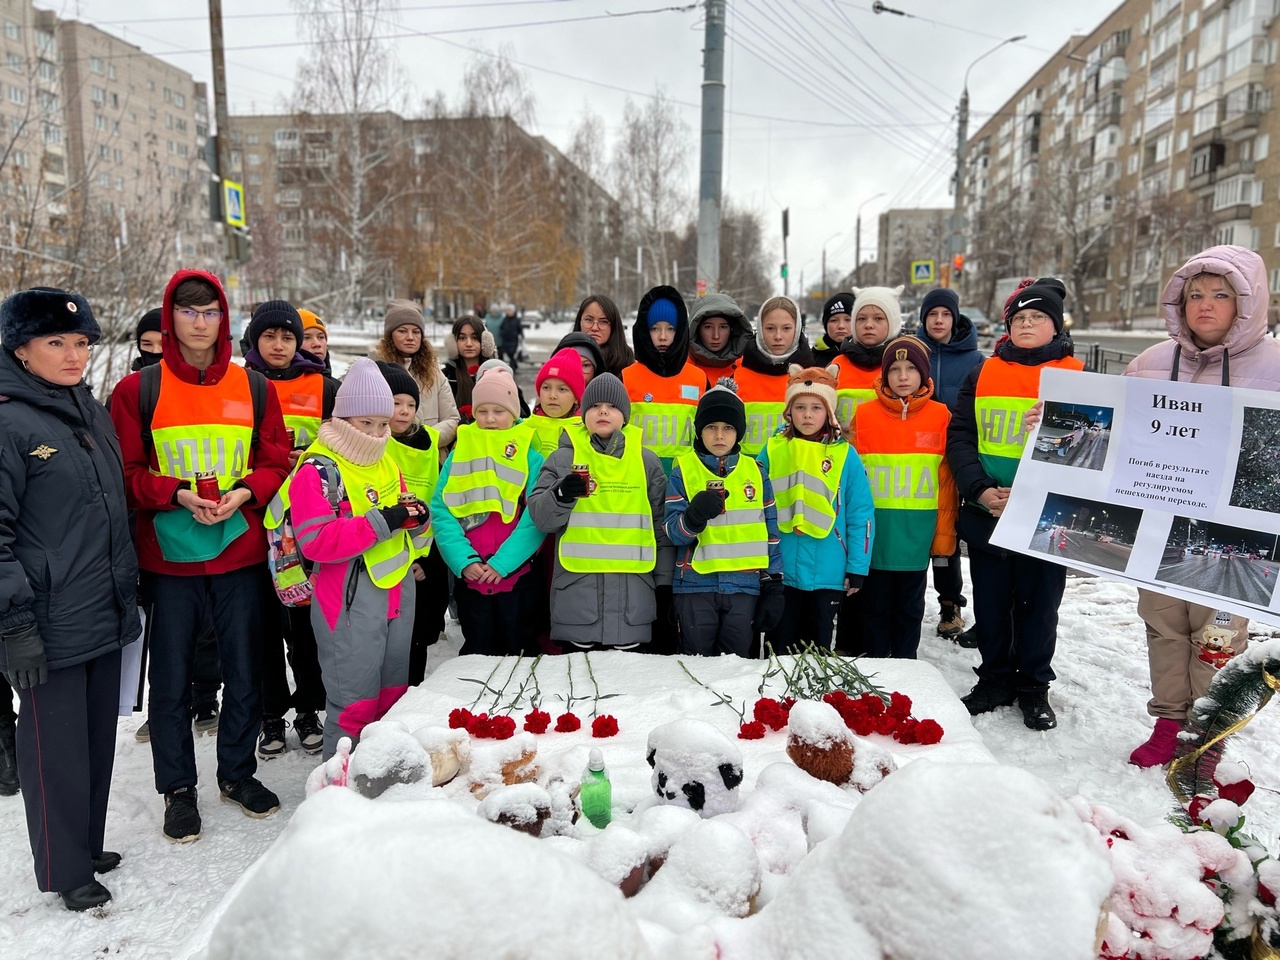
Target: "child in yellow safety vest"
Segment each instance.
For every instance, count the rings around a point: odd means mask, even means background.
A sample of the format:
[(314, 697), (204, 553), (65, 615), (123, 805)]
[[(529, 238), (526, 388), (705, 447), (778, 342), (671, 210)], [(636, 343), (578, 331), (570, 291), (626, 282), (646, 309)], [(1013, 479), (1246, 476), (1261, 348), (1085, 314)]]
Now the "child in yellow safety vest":
[[(388, 443), (387, 452), (400, 468), (407, 489), (426, 504), (432, 500), (439, 479), (441, 459), (440, 435), (436, 427), (415, 421), (420, 388), (407, 370), (398, 364), (378, 360), (378, 367), (392, 392), (394, 406), (390, 426), (392, 441)], [(409, 685), (416, 686), (424, 679), (428, 647), (440, 638), (444, 628), (444, 614), (449, 602), (448, 572), (438, 549), (433, 548), (434, 532), (428, 524), (413, 537), (414, 557), (411, 570), (416, 586), (414, 622), (409, 664)]]
[(884, 349), (875, 400), (858, 406), (849, 435), (866, 469), (876, 510), (877, 533), (864, 592), (864, 636), (869, 656), (915, 659), (919, 643), (930, 557), (936, 563), (947, 563), (956, 548), (955, 522), (958, 505), (955, 484), (946, 460), (946, 437), (950, 416), (946, 405), (934, 400), (928, 348), (915, 337), (905, 336), (890, 341)]
[(670, 628), (657, 618), (656, 587), (671, 584), (672, 547), (661, 527), (666, 478), (657, 454), (642, 446), (639, 428), (628, 424), (633, 407), (619, 378), (603, 372), (592, 379), (582, 395), (582, 419), (565, 429), (560, 448), (547, 459), (529, 502), (529, 511), (542, 532), (558, 535), (552, 581), (550, 640), (580, 648), (634, 649)]
[[(363, 357), (353, 363), (336, 397), (333, 417), (321, 424), (316, 441), (309, 446), (271, 511), (289, 509), (301, 554), (314, 562), (311, 616), (326, 695), (323, 757), (332, 758), (342, 735), (357, 741), (365, 725), (381, 718), (406, 690), (415, 590), (414, 578), (408, 575), (414, 549), (412, 539), (429, 522), (426, 505), (409, 495), (398, 467), (387, 451), (393, 403), (391, 392), (373, 361)], [(336, 493), (328, 488), (334, 481), (340, 485)]]
[(875, 512), (867, 477), (857, 452), (846, 441), (836, 416), (838, 368), (834, 363), (826, 368), (791, 366), (785, 404), (786, 428), (768, 441), (759, 462), (770, 473), (781, 539), (785, 602), (782, 620), (765, 638), (777, 653), (794, 653), (808, 643), (831, 648), (836, 617), (844, 598), (858, 594), (868, 571), (875, 535)]
[(724, 378), (701, 398), (696, 412), (694, 450), (677, 458), (668, 483), (664, 527), (678, 550), (673, 600), (681, 623), (680, 653), (699, 655), (726, 653), (749, 657), (754, 635), (774, 629), (783, 615), (783, 571), (774, 498), (767, 471), (755, 460), (741, 453), (740, 439), (745, 435), (746, 413), (732, 380)]
[(514, 379), (504, 366), (483, 371), (472, 390), (473, 423), (459, 427), (456, 445), (443, 466), (432, 504), (435, 544), (455, 578), (454, 597), (464, 641), (461, 653), (503, 656), (529, 652), (545, 622), (546, 596), (530, 561), (544, 539), (526, 508), (544, 459), (535, 447), (533, 430), (520, 420), (519, 397)]
[(585, 384), (581, 359), (577, 351), (571, 348), (563, 348), (554, 353), (542, 366), (535, 380), (537, 399), (534, 409), (527, 422), (534, 431), (537, 448), (544, 457), (549, 457), (559, 446), (565, 428), (575, 422), (575, 417)]

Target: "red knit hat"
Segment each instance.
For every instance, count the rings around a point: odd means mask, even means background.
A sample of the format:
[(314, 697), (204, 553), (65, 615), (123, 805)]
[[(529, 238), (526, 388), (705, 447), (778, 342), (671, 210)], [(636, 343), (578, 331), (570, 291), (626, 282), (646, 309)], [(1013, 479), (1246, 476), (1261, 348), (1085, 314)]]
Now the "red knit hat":
[(572, 348), (564, 348), (557, 351), (541, 368), (535, 380), (535, 391), (539, 391), (544, 381), (550, 378), (558, 379), (566, 383), (573, 395), (575, 401), (580, 401), (586, 384), (582, 370), (580, 354)]

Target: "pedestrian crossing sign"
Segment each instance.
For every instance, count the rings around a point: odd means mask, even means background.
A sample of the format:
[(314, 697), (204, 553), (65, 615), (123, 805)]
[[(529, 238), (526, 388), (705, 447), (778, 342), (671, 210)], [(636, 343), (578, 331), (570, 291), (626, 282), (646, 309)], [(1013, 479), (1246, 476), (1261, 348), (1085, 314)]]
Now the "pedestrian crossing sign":
[(936, 282), (935, 260), (917, 260), (911, 262), (911, 275), (913, 284), (917, 284), (932, 283)]
[(243, 228), (246, 224), (246, 220), (244, 204), (244, 187), (240, 184), (225, 179), (222, 181), (224, 206), (224, 217), (227, 224), (232, 227)]

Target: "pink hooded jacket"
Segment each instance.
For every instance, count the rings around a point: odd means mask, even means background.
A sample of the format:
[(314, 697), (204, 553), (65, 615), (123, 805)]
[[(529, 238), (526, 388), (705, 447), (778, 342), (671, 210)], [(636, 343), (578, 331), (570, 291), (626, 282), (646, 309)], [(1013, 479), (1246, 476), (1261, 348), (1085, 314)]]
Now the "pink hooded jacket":
[[(1176, 358), (1177, 380), (1273, 391), (1280, 391), (1280, 342), (1267, 333), (1267, 315), (1269, 299), (1264, 262), (1254, 251), (1238, 246), (1223, 245), (1210, 248), (1194, 256), (1175, 272), (1163, 291), (1162, 308), (1171, 339), (1146, 349), (1127, 366), (1125, 376), (1172, 380)], [(1183, 287), (1187, 280), (1201, 273), (1221, 275), (1230, 283), (1237, 295), (1238, 315), (1223, 343), (1203, 350), (1196, 346), (1184, 319), (1180, 305)]]

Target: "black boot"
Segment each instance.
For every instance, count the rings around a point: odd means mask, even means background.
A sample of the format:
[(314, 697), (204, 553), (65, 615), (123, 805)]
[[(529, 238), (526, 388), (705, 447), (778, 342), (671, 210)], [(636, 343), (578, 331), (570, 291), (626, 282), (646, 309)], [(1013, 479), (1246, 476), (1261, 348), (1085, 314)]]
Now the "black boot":
[(0, 796), (13, 796), (19, 792), (19, 784), (16, 754), (15, 731), (13, 721), (6, 719), (0, 721)]
[(976, 631), (976, 623), (952, 638), (960, 646), (967, 649), (976, 649), (979, 644)]
[(69, 891), (64, 891), (59, 894), (68, 910), (80, 912), (101, 906), (111, 900), (112, 896), (109, 890), (96, 880), (92, 880), (88, 883)]
[(1047, 687), (1021, 690), (1018, 694), (1018, 703), (1024, 715), (1024, 724), (1032, 730), (1045, 731), (1056, 728), (1057, 722), (1056, 715), (1049, 701)]

